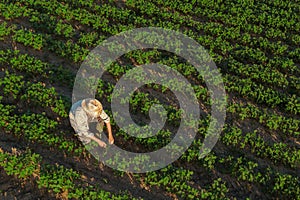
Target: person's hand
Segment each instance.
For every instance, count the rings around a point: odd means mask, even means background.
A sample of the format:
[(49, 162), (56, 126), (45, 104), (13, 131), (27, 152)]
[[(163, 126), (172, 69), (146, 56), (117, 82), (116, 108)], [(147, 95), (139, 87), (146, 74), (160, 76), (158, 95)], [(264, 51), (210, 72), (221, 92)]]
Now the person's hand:
[(106, 148), (106, 143), (102, 141), (99, 140), (98, 143), (100, 147)]
[(88, 137), (98, 143), (99, 146), (105, 148), (106, 148), (106, 143), (101, 140), (98, 138), (94, 136), (92, 136)]
[(114, 143), (114, 139), (111, 135), (111, 137), (109, 137), (109, 144), (113, 144)]

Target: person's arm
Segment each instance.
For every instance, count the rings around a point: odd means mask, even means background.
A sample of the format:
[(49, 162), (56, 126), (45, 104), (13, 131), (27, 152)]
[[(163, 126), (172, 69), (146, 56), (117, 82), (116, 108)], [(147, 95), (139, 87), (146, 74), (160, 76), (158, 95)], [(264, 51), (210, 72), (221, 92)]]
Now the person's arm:
[(94, 136), (88, 136), (88, 137), (96, 142), (97, 142), (100, 147), (104, 147), (105, 148), (106, 147), (106, 143)]
[(109, 143), (112, 144), (114, 143), (114, 139), (112, 134), (112, 130), (110, 122), (106, 122), (107, 130), (108, 131)]
[(104, 119), (105, 125), (106, 123), (108, 133), (109, 143), (112, 144), (114, 143), (114, 138), (112, 132), (112, 130), (110, 122), (110, 118), (103, 110), (100, 116), (103, 121)]

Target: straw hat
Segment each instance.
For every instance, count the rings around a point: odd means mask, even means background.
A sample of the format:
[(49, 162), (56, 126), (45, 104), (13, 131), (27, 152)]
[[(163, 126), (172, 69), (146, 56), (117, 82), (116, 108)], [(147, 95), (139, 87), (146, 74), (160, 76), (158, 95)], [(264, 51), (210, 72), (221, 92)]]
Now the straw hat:
[(103, 109), (103, 106), (102, 105), (98, 100), (89, 98), (88, 99), (84, 99), (81, 104), (83, 109), (89, 114), (95, 117), (100, 115)]

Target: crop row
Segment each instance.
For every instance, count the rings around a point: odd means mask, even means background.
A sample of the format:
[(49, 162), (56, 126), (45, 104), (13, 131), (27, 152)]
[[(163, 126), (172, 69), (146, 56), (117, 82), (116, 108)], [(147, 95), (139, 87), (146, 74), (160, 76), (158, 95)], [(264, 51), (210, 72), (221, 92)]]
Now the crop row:
[(252, 160), (242, 156), (235, 158), (230, 155), (225, 157), (212, 157), (211, 161), (215, 164), (216, 168), (220, 168), (220, 171), (226, 174), (230, 174), (235, 177), (239, 180), (244, 181), (250, 183), (255, 183), (265, 187), (267, 189), (266, 193), (273, 194), (275, 193), (277, 197), (279, 196), (282, 198), (291, 198), (293, 199), (299, 195), (300, 189), (298, 182), (299, 182), (299, 178), (287, 173), (279, 172), (271, 167), (259, 166), (256, 162)]
[[(114, 35), (120, 32), (120, 30), (130, 30), (130, 26), (120, 25), (119, 26), (110, 24), (110, 19), (105, 17), (103, 11), (106, 12), (111, 10), (111, 7), (107, 7), (108, 5), (104, 4), (101, 8), (98, 8), (97, 14), (89, 13), (87, 9), (81, 8), (72, 9), (68, 4), (61, 3), (57, 1), (53, 0), (54, 1), (37, 1), (33, 2), (29, 1), (23, 1), (22, 3), (29, 7), (37, 12), (33, 21), (39, 20), (37, 14), (44, 13), (48, 14), (50, 10), (52, 14), (58, 15), (57, 17), (68, 21), (75, 20), (81, 23), (81, 25), (85, 25), (89, 26), (94, 29), (102, 30), (104, 33), (108, 33)], [(105, 5), (106, 7), (107, 9), (105, 9)]]
[[(181, 4), (169, 1), (156, 1), (157, 6), (162, 8), (169, 7), (184, 13), (184, 15), (195, 16), (199, 19), (203, 18), (207, 20), (214, 21), (220, 23), (226, 24), (226, 26), (237, 26), (241, 27), (244, 32), (252, 33), (257, 34), (262, 34), (271, 39), (279, 37), (279, 38), (286, 39), (290, 36), (285, 34), (286, 29), (284, 28), (294, 29), (296, 34), (300, 27), (296, 25), (298, 21), (297, 16), (294, 12), (290, 12), (290, 10), (282, 9), (273, 9), (269, 7), (266, 3), (261, 2), (258, 4), (249, 4), (250, 2), (245, 4), (241, 2), (234, 5), (230, 2), (218, 2), (204, 1), (200, 3), (192, 2), (194, 3), (189, 3)], [(262, 13), (255, 13), (255, 10), (262, 10)], [(234, 16), (236, 17), (228, 17), (228, 15)], [(284, 18), (283, 18), (279, 15), (284, 15)], [(293, 9), (296, 9), (295, 4)], [(277, 26), (283, 26), (282, 28)], [(276, 14), (273, 12), (277, 12)], [(265, 32), (262, 30), (266, 30)]]
[[(113, 194), (91, 185), (81, 179), (82, 175), (76, 171), (57, 164), (51, 165), (44, 163), (41, 156), (39, 154), (33, 153), (29, 150), (21, 153), (17, 149), (13, 149), (12, 153), (5, 152), (0, 148), (0, 165), (8, 175), (12, 175), (24, 181), (31, 179), (33, 179), (35, 184), (40, 188), (44, 188), (48, 190), (49, 193), (54, 193), (57, 198), (68, 199), (80, 199), (84, 198), (95, 199), (136, 199), (127, 194)], [(214, 181), (211, 186), (206, 186), (209, 188), (199, 191), (196, 189), (191, 190), (192, 188), (187, 183), (193, 173), (191, 171), (182, 169), (176, 169), (173, 167), (169, 167), (161, 170), (161, 173), (154, 172), (147, 175), (144, 182), (150, 186), (163, 185), (168, 192), (175, 192), (175, 194), (183, 198), (192, 199), (201, 195), (202, 198), (214, 198), (212, 199), (224, 198), (228, 190), (225, 185), (220, 179)], [(220, 185), (223, 186), (221, 190), (216, 190)]]
[(29, 78), (33, 78), (36, 80), (43, 80), (48, 79), (51, 83), (56, 82), (70, 86), (73, 81), (72, 73), (67, 69), (60, 66), (54, 65), (43, 61), (31, 55), (22, 53), (18, 50), (1, 50), (0, 53), (2, 56), (0, 59), (0, 64), (3, 68), (12, 70), (15, 73), (23, 73), (25, 79)]
[[(199, 166), (203, 166), (207, 171), (207, 173), (212, 173), (212, 177), (215, 170), (224, 175), (228, 174), (240, 181), (248, 183), (252, 183), (260, 185), (266, 188), (266, 192), (270, 194), (275, 194), (284, 198), (294, 198), (300, 194), (299, 177), (296, 177), (292, 174), (285, 173), (279, 172), (271, 166), (266, 167), (260, 165), (250, 157), (242, 155), (238, 156), (228, 155), (229, 156), (221, 155), (216, 155), (213, 151), (203, 158), (197, 156), (202, 143), (201, 139), (200, 141), (195, 140), (194, 143), (188, 150), (180, 159)], [(197, 155), (192, 158), (191, 159), (190, 154)]]
[(41, 155), (34, 153), (32, 153), (29, 149), (24, 152), (19, 152), (14, 148), (12, 153), (5, 152), (0, 148), (0, 165), (5, 171), (8, 175), (12, 175), (17, 177), (22, 180), (26, 180), (33, 179), (35, 184), (40, 188), (44, 188), (50, 193), (55, 194), (56, 197), (62, 199), (73, 199), (71, 198), (80, 199), (85, 198), (92, 199), (114, 199), (118, 200), (123, 199), (135, 199), (126, 194), (113, 194), (109, 192), (88, 184), (81, 180), (81, 175), (76, 171), (72, 169), (67, 168), (62, 165), (52, 165), (46, 164), (41, 160), (43, 159)]
[[(32, 114), (28, 113), (22, 114), (15, 114), (16, 110), (17, 110), (16, 106), (12, 105), (7, 105), (0, 102), (0, 109), (2, 114), (0, 118), (0, 127), (7, 133), (12, 134), (18, 137), (25, 137), (28, 141), (37, 142), (42, 144), (46, 144), (50, 146), (56, 146), (60, 149), (65, 150), (69, 152), (79, 153), (83, 151), (82, 147), (80, 147), (73, 141), (66, 139), (66, 133), (61, 131), (57, 131), (58, 129), (58, 122), (54, 120), (48, 118), (45, 113), (39, 114), (32, 113)], [(3, 98), (1, 95), (1, 101)]]
[[(81, 175), (72, 169), (68, 169), (61, 165), (52, 165), (44, 164), (40, 155), (28, 151), (21, 154), (14, 149), (13, 153), (8, 153), (1, 150), (0, 155), (1, 165), (8, 175), (14, 175), (23, 180), (26, 180), (33, 177), (40, 188), (45, 188), (50, 192), (52, 192), (61, 198), (75, 198), (88, 197), (92, 199), (99, 198), (126, 199), (130, 197), (127, 195), (113, 195), (110, 193), (94, 187), (90, 185), (86, 187), (86, 183), (79, 180)], [(225, 198), (228, 191), (226, 184), (220, 179), (216, 179), (211, 185), (207, 185), (200, 190), (193, 188), (189, 183), (194, 179), (192, 171), (170, 166), (159, 171), (147, 173), (143, 179), (145, 184), (152, 186), (158, 186), (163, 187), (166, 191), (174, 193), (180, 197), (188, 199), (200, 198), (216, 199)], [(231, 173), (240, 180), (250, 182), (257, 182), (265, 185), (272, 183), (269, 187), (274, 192), (285, 197), (292, 197), (299, 194), (299, 186), (297, 186), (297, 179), (287, 174), (282, 174), (271, 171), (271, 169), (267, 169), (264, 175), (256, 170), (257, 164), (251, 161), (248, 161), (241, 157), (237, 159), (230, 157), (214, 159), (213, 164), (225, 164), (230, 166), (231, 171), (226, 173)]]
[(259, 130), (255, 130), (251, 132), (245, 133), (239, 128), (235, 126), (231, 126), (230, 128), (227, 127), (224, 132), (224, 135), (221, 137), (221, 141), (228, 146), (237, 147), (241, 149), (248, 149), (254, 154), (258, 156), (263, 158), (270, 159), (276, 164), (278, 163), (282, 163), (293, 168), (299, 167), (300, 151), (295, 147), (288, 146), (286, 143), (280, 142), (272, 144), (268, 144), (260, 134)]
[[(238, 92), (241, 96), (246, 97), (252, 99), (258, 103), (264, 103), (272, 107), (283, 107), (285, 111), (287, 111), (293, 114), (296, 114), (300, 112), (300, 108), (299, 99), (296, 94), (290, 95), (286, 94), (265, 86), (259, 83), (255, 83), (251, 78), (240, 79), (240, 77), (229, 75), (224, 76), (225, 88), (230, 92)], [(173, 67), (180, 72), (187, 76), (194, 75), (195, 69), (186, 65), (177, 65), (175, 64), (170, 66)], [(113, 75), (119, 76), (126, 70), (131, 68), (125, 68), (116, 64), (112, 67), (114, 67)], [(202, 96), (207, 93), (205, 87), (204, 89), (196, 90), (197, 94), (195, 95), (198, 97)], [(130, 77), (135, 81), (139, 82), (140, 78), (138, 75), (134, 77)], [(254, 77), (258, 76), (260, 77), (263, 75), (258, 75), (259, 73), (257, 70), (256, 74), (250, 74)], [(131, 54), (133, 58), (140, 54), (139, 53), (135, 54)], [(266, 71), (264, 76), (270, 76), (269, 72)], [(149, 57), (153, 54), (141, 54)], [(295, 87), (299, 87), (297, 83), (293, 83)], [(162, 62), (163, 64), (167, 64), (167, 62)], [(284, 77), (283, 75), (278, 77)], [(177, 63), (176, 60), (175, 58), (175, 63)], [(238, 70), (234, 70), (235, 72)], [(145, 59), (147, 58), (143, 57)]]
[[(286, 75), (273, 68), (266, 66), (255, 64), (251, 65), (242, 63), (236, 60), (231, 57), (226, 59), (226, 65), (221, 64), (220, 67), (225, 69), (223, 70), (232, 74), (235, 74), (240, 77), (249, 77), (254, 81), (269, 86), (271, 85), (276, 88), (285, 88), (290, 87), (290, 91), (295, 92), (299, 89), (299, 79), (294, 76), (290, 76), (289, 78), (286, 78)], [(157, 58), (162, 58), (162, 53), (156, 50), (148, 52), (144, 52), (140, 50), (132, 52), (125, 56), (127, 56), (133, 59), (139, 64), (151, 63), (155, 60), (159, 60), (158, 62), (171, 67), (175, 69), (185, 76), (192, 80), (196, 73), (194, 67), (185, 63), (180, 62), (175, 56), (167, 59), (162, 59), (160, 60)], [(117, 72), (122, 73), (125, 69), (121, 70), (122, 66), (115, 65), (114, 73), (119, 76)], [(197, 76), (197, 80), (203, 80), (202, 76)]]
[[(226, 60), (227, 64), (227, 70), (232, 74), (238, 75), (239, 76), (250, 77), (256, 82), (260, 82), (263, 84), (270, 86), (276, 87), (280, 87), (284, 89), (285, 89), (289, 87), (292, 89), (293, 87), (295, 91), (300, 89), (298, 83), (299, 79), (291, 75), (288, 79), (285, 74), (278, 72), (278, 71), (266, 66), (255, 64), (245, 64), (240, 62), (236, 60), (231, 57), (230, 57)], [(248, 52), (242, 52), (244, 53), (242, 54), (246, 53)], [(239, 56), (242, 57), (242, 55)]]
[(299, 130), (300, 124), (300, 120), (299, 120), (295, 118), (287, 117), (280, 115), (265, 112), (261, 110), (255, 106), (250, 104), (246, 105), (242, 103), (240, 104), (232, 104), (228, 106), (227, 111), (231, 113), (236, 113), (238, 117), (242, 120), (251, 118), (254, 119), (265, 126), (266, 127), (271, 130), (278, 130), (284, 134), (287, 134), (285, 135), (281, 135), (286, 137), (290, 135), (290, 136), (294, 136), (296, 137), (300, 134)]
[[(250, 33), (247, 30), (245, 33), (241, 33), (241, 27), (247, 23), (242, 23), (237, 26), (239, 27), (230, 27), (220, 24), (216, 22), (207, 22), (203, 23), (202, 20), (198, 21), (193, 19), (193, 17), (189, 16), (185, 16), (175, 11), (169, 12), (165, 7), (157, 6), (154, 3), (141, 1), (127, 1), (128, 4), (131, 5), (132, 9), (137, 9), (143, 14), (148, 14), (150, 18), (154, 12), (155, 17), (159, 17), (170, 22), (167, 27), (163, 26), (162, 27), (178, 30), (179, 27), (186, 27), (190, 28), (194, 30), (193, 34), (189, 34), (193, 31), (184, 32), (195, 39), (199, 37), (199, 33), (203, 33), (211, 35), (213, 38), (210, 43), (214, 43), (214, 40), (219, 40), (224, 43), (229, 42), (235, 44), (236, 47), (243, 46), (251, 47), (251, 52), (259, 52), (259, 48), (263, 49), (266, 52), (270, 52), (276, 56), (281, 56), (284, 54), (293, 54), (295, 49), (290, 47), (286, 45), (281, 42), (272, 42), (265, 38), (261, 37), (253, 37), (253, 34), (250, 34), (253, 30), (250, 26)], [(233, 48), (221, 48), (220, 44), (212, 46), (222, 50), (221, 52), (226, 53), (230, 52)], [(197, 32), (196, 37), (192, 36)], [(295, 41), (295, 44), (298, 44), (298, 41)], [(274, 33), (274, 29), (270, 32)], [(211, 13), (211, 10), (206, 11)], [(294, 58), (294, 55), (289, 56)], [(291, 53), (287, 52), (288, 49)], [(180, 25), (178, 28), (177, 24)], [(228, 16), (225, 17), (228, 19)], [(260, 30), (262, 30), (260, 26)]]
[(46, 78), (50, 75), (46, 74), (49, 72), (49, 65), (46, 63), (33, 57), (28, 55), (29, 54), (20, 54), (18, 50), (13, 51), (7, 50), (8, 51), (1, 50), (0, 53), (2, 56), (0, 59), (0, 64), (3, 66), (10, 66), (13, 70), (26, 73), (26, 75), (30, 75), (33, 77), (40, 76), (44, 78)]
[[(222, 155), (217, 156), (214, 152), (209, 153), (208, 155), (203, 158), (199, 158), (196, 156), (191, 160), (188, 161), (191, 153), (195, 155), (198, 153), (201, 146), (201, 142), (199, 139), (199, 144), (196, 146), (191, 146), (185, 154), (181, 158), (181, 160), (189, 162), (199, 166), (203, 166), (207, 171), (207, 173), (213, 173), (212, 171), (217, 171), (224, 175), (228, 174), (240, 181), (257, 184), (267, 188), (266, 192), (270, 194), (275, 193), (283, 198), (287, 198), (288, 197), (293, 198), (299, 194), (300, 190), (298, 184), (299, 178), (295, 177), (290, 174), (286, 174), (278, 171), (272, 167), (261, 166), (256, 162), (252, 160), (254, 158), (248, 158), (242, 155), (237, 157), (230, 155), (226, 156)], [(196, 153), (192, 153), (194, 150)]]
[[(54, 88), (47, 88), (44, 83), (40, 82), (34, 83), (24, 81), (22, 76), (11, 74), (6, 71), (5, 77), (0, 78), (0, 86), (3, 97), (1, 95), (1, 111), (2, 113), (0, 122), (1, 126), (5, 132), (13, 134), (19, 137), (24, 137), (28, 140), (46, 144), (52, 146), (56, 146), (69, 152), (81, 153), (84, 150), (80, 147), (74, 141), (67, 139), (67, 132), (59, 129), (62, 120), (68, 116), (68, 112), (67, 108), (69, 103), (66, 99), (63, 100), (57, 93)], [(7, 101), (11, 101), (15, 102), (15, 105), (6, 104)], [(40, 113), (39, 108), (43, 108), (44, 112)], [(55, 118), (56, 120), (50, 119)]]
[(33, 108), (37, 105), (41, 106), (46, 110), (51, 109), (51, 111), (55, 113), (61, 117), (68, 117), (68, 112), (67, 108), (69, 102), (65, 99), (58, 95), (54, 87), (48, 88), (46, 86), (43, 82), (31, 83), (33, 82), (27, 82), (23, 80), (23, 76), (19, 76), (14, 74), (10, 74), (7, 70), (4, 77), (0, 79), (0, 86), (4, 95), (8, 97), (8, 99), (10, 95), (14, 101), (19, 101), (21, 100), (26, 103), (29, 107)]
[[(218, 9), (224, 12), (225, 10), (225, 6), (222, 6), (218, 3), (214, 3), (212, 7), (211, 2), (207, 1), (200, 4), (195, 2), (188, 2), (181, 4), (176, 2), (166, 1), (156, 1), (155, 3), (157, 7), (144, 1), (126, 1), (126, 7), (121, 9), (116, 8), (115, 5), (111, 6), (112, 5), (106, 4), (98, 5), (91, 1), (87, 2), (75, 2), (71, 0), (65, 0), (65, 2), (72, 7), (77, 8), (79, 5), (81, 8), (85, 8), (91, 12), (96, 11), (100, 15), (104, 15), (114, 20), (119, 19), (118, 21), (130, 23), (132, 21), (130, 20), (139, 19), (135, 22), (140, 23), (146, 19), (142, 18), (141, 19), (133, 12), (128, 7), (138, 8), (146, 4), (150, 8), (147, 10), (141, 10), (147, 14), (156, 14), (162, 13), (167, 14), (169, 10), (164, 10), (166, 7), (175, 9), (190, 15), (195, 16), (199, 16), (198, 10), (192, 9), (196, 7), (196, 3), (198, 8), (200, 5), (202, 13), (213, 14), (207, 11), (212, 11), (211, 8)], [(293, 26), (297, 21), (297, 16), (293, 13), (290, 12), (285, 9), (272, 9), (268, 6), (268, 2), (255, 5), (255, 6), (268, 11), (272, 15), (267, 17), (271, 19), (274, 18), (278, 20), (278, 18), (283, 17), (289, 20), (288, 26), (291, 28), (298, 28)], [(236, 15), (241, 13), (253, 15), (252, 11), (244, 13), (244, 7), (250, 4), (241, 4), (243, 10), (241, 9), (235, 10), (237, 6), (233, 6), (229, 11)], [(273, 26), (274, 24), (271, 20), (266, 20), (266, 26), (270, 25)], [(237, 21), (241, 20), (239, 14), (235, 20)], [(296, 9), (295, 4), (288, 9)], [(225, 23), (232, 18), (224, 18)], [(173, 9), (172, 15), (178, 15)], [(276, 27), (283, 23), (275, 23)], [(250, 29), (246, 31), (248, 32), (254, 30)], [(183, 14), (182, 16), (182, 20), (185, 19)], [(250, 18), (253, 20), (258, 20), (255, 18)], [(267, 15), (262, 14), (263, 18)], [(242, 25), (242, 23), (238, 23), (236, 24)], [(223, 4), (227, 4), (224, 1)], [(252, 5), (254, 11), (254, 5)], [(237, 10), (240, 13), (236, 13)], [(261, 22), (261, 18), (258, 22)], [(284, 23), (285, 27), (287, 25)], [(257, 21), (254, 21), (255, 24)]]
[[(220, 141), (229, 147), (233, 147), (240, 148), (241, 150), (245, 149), (250, 150), (252, 154), (254, 154), (259, 157), (264, 158), (270, 159), (274, 164), (281, 163), (285, 165), (290, 167), (295, 168), (299, 167), (300, 151), (296, 147), (292, 147), (282, 142), (275, 143), (271, 144), (271, 143), (265, 141), (261, 134), (257, 129), (252, 132), (244, 133), (239, 127), (235, 126), (230, 127), (226, 126), (220, 136)], [(201, 148), (203, 140), (201, 138), (199, 139), (196, 138), (192, 145), (187, 151), (187, 153), (184, 157), (185, 160), (190, 161), (197, 159), (199, 155), (199, 149)], [(209, 118), (205, 118), (199, 121), (201, 125), (198, 130), (198, 134), (202, 136), (206, 136), (207, 129), (209, 122)], [(209, 159), (209, 155), (202, 159)]]
[(189, 184), (193, 176), (193, 171), (187, 170), (186, 169), (169, 166), (160, 170), (159, 173), (155, 172), (149, 172), (144, 179), (145, 183), (151, 186), (155, 186), (162, 187), (168, 192), (174, 193), (179, 197), (186, 199), (227, 199), (226, 194), (228, 191), (226, 184), (221, 178), (215, 179), (211, 185), (204, 187), (206, 188), (197, 189), (193, 187)]
[(282, 108), (286, 111), (293, 114), (297, 114), (300, 113), (300, 102), (299, 104), (300, 99), (295, 94), (288, 96), (286, 96), (279, 92), (270, 88), (266, 88), (266, 87), (260, 84), (258, 84), (254, 82), (250, 79), (249, 78), (243, 79), (238, 78), (240, 77), (226, 75), (225, 77), (226, 83), (226, 88), (228, 92), (237, 92), (242, 96), (248, 99), (248, 98), (253, 99), (258, 103), (264, 103), (273, 108), (277, 107), (281, 107)]

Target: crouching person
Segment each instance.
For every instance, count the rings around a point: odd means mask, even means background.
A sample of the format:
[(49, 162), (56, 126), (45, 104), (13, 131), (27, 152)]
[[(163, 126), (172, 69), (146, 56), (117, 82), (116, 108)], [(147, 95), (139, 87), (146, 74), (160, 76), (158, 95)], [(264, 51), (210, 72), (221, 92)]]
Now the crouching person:
[(92, 140), (98, 143), (100, 147), (106, 147), (106, 143), (101, 140), (100, 138), (95, 135), (94, 131), (91, 130), (90, 124), (93, 122), (97, 122), (96, 130), (102, 131), (103, 125), (105, 123), (107, 127), (109, 141), (110, 145), (114, 143), (114, 139), (112, 133), (109, 116), (104, 112), (102, 105), (98, 100), (89, 98), (87, 99), (81, 100), (73, 104), (69, 114), (71, 126), (72, 126), (79, 138), (84, 144), (88, 144)]

